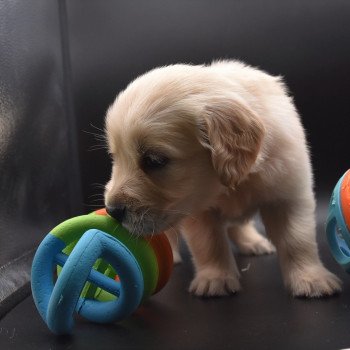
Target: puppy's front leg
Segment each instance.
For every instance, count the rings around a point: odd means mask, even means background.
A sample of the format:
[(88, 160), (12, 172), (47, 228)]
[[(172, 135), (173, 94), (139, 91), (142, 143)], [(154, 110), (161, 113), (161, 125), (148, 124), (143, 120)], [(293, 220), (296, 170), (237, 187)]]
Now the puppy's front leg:
[(186, 218), (182, 224), (183, 228), (182, 232), (192, 254), (196, 272), (195, 277), (190, 286), (189, 291), (198, 296), (221, 296), (236, 292), (240, 289), (239, 274), (235, 260), (231, 250), (228, 238), (223, 228), (223, 225), (218, 214), (213, 211), (207, 211), (193, 217)]
[(181, 237), (181, 235), (180, 231), (176, 228), (171, 228), (173, 229), (166, 230), (165, 233), (168, 239), (172, 250), (173, 256), (173, 260), (174, 264), (178, 264), (182, 262), (182, 259), (180, 253), (179, 245)]

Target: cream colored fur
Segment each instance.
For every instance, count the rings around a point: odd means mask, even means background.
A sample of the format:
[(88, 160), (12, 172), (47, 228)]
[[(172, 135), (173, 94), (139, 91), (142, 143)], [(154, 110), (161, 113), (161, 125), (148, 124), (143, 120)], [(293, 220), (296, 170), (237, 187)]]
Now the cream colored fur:
[[(281, 78), (272, 76), (236, 61), (220, 61), (208, 66), (174, 65), (155, 69), (138, 78), (119, 94), (107, 113), (106, 128), (110, 150), (114, 162), (111, 180), (106, 186), (105, 199), (107, 207), (122, 202), (127, 208), (124, 224), (131, 231), (146, 235), (166, 230), (171, 240), (176, 260), (181, 261), (173, 231), (181, 230), (192, 254), (196, 273), (189, 290), (198, 296), (213, 296), (229, 294), (240, 289), (239, 274), (230, 246), (230, 238), (244, 254), (274, 253), (276, 247), (285, 284), (295, 296), (317, 297), (332, 294), (340, 290), (340, 280), (324, 268), (319, 258), (315, 235), (315, 204), (312, 172), (304, 133), (298, 114)], [(165, 155), (170, 161), (163, 167), (149, 172), (141, 168), (142, 158), (148, 153)], [(260, 213), (271, 243), (257, 232), (251, 220), (256, 211)]]

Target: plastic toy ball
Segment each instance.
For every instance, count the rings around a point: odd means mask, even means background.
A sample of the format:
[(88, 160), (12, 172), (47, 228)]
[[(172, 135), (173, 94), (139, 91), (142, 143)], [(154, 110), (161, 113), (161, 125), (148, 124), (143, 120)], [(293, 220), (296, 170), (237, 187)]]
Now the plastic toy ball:
[(71, 333), (74, 325), (73, 315), (75, 311), (90, 321), (101, 323), (118, 322), (129, 316), (144, 300), (164, 287), (168, 280), (172, 271), (173, 261), (172, 253), (169, 242), (164, 234), (160, 234), (147, 238), (133, 236), (114, 219), (107, 214), (104, 208), (90, 214), (76, 217), (68, 220), (55, 227), (44, 239), (39, 246), (33, 260), (32, 269), (32, 293), (37, 309), (51, 331), (57, 334), (64, 334)]
[(338, 263), (350, 274), (350, 170), (348, 170), (341, 178), (338, 182), (333, 192), (330, 203), (328, 217), (326, 227), (327, 238), (333, 256)]

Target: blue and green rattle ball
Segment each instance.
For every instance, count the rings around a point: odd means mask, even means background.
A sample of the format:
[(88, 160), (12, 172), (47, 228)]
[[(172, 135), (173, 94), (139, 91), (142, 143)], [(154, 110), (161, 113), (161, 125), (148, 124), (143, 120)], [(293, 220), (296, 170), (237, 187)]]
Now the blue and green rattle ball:
[(104, 208), (89, 214), (72, 218), (56, 226), (44, 239), (39, 246), (35, 255), (32, 266), (32, 293), (37, 309), (51, 331), (57, 334), (67, 334), (72, 332), (74, 322), (73, 318), (74, 312), (93, 322), (102, 323), (118, 322), (129, 316), (144, 300), (164, 287), (168, 280), (172, 271), (173, 261), (171, 248), (166, 236), (162, 234), (158, 234), (149, 238), (133, 236), (114, 219), (107, 214)]

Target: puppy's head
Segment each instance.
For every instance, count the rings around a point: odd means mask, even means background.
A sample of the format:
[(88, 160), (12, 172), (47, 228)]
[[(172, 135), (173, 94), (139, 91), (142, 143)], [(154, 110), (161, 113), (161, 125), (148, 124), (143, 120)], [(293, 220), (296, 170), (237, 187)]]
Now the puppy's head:
[(184, 217), (210, 206), (222, 185), (232, 188), (247, 176), (258, 154), (263, 133), (263, 126), (257, 117), (238, 96), (232, 93), (206, 72), (206, 67), (182, 66), (178, 65), (154, 70), (136, 80), (124, 91), (119, 95), (113, 105), (109, 108), (106, 119), (106, 131), (113, 164), (111, 180), (107, 183), (105, 193), (105, 202), (108, 212), (117, 219), (128, 229), (139, 234), (147, 234), (156, 233), (171, 227)]

